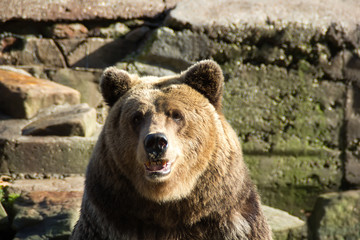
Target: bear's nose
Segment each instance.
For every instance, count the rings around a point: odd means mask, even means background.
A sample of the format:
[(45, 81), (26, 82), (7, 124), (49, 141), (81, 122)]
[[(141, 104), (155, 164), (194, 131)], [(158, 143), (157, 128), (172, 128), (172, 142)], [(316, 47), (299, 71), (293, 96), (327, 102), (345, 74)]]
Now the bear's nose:
[(159, 158), (164, 154), (167, 149), (168, 145), (168, 141), (166, 137), (163, 133), (152, 133), (154, 134), (149, 134), (145, 137), (144, 142), (144, 146), (145, 150), (148, 155), (149, 159), (154, 160), (158, 159)]

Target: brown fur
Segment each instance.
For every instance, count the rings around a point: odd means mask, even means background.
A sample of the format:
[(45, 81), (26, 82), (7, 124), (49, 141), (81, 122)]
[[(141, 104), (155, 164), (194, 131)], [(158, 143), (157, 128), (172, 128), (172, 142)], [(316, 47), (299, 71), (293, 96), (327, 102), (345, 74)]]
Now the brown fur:
[[(80, 218), (70, 239), (147, 239), (151, 240), (174, 239), (271, 239), (271, 232), (262, 213), (258, 194), (248, 175), (248, 171), (244, 164), (241, 149), (236, 135), (221, 113), (221, 99), (223, 84), (222, 70), (215, 62), (207, 60), (196, 64), (180, 75), (163, 78), (150, 77), (140, 78), (114, 68), (105, 70), (100, 84), (104, 98), (111, 107), (106, 123), (95, 148), (87, 170), (85, 188)], [(143, 144), (146, 134), (158, 132), (166, 134), (169, 144), (163, 158), (173, 162), (170, 175), (157, 178), (146, 177), (144, 164), (147, 160)]]

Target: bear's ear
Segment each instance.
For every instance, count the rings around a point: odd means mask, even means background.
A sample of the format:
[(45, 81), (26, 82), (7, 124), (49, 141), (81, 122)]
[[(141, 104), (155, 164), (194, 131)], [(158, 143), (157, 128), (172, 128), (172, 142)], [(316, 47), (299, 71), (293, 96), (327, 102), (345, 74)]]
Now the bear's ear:
[(125, 71), (118, 69), (115, 67), (109, 67), (104, 70), (104, 71), (101, 77), (100, 82), (100, 86), (101, 92), (105, 101), (110, 107), (124, 94), (131, 88), (131, 80), (132, 82), (130, 75)]
[(222, 71), (219, 65), (215, 62), (211, 60), (204, 60), (197, 63), (192, 66), (182, 74), (183, 80), (186, 84), (190, 86), (205, 96), (209, 100), (211, 104), (213, 104), (216, 110), (221, 110), (221, 105), (222, 95), (223, 89), (224, 79)]

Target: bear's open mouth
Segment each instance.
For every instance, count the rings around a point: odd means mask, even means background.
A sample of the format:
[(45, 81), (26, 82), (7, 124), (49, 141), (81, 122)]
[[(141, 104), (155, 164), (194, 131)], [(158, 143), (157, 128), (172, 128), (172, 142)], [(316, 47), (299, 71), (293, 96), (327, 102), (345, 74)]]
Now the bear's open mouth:
[(171, 164), (169, 161), (165, 160), (158, 160), (156, 161), (149, 161), (145, 162), (145, 168), (148, 175), (152, 177), (168, 175), (171, 171)]

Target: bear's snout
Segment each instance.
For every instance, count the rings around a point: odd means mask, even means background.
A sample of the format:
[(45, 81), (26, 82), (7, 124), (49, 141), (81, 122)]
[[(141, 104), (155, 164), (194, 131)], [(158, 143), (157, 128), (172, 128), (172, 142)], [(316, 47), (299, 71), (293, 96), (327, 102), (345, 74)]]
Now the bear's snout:
[(144, 140), (144, 148), (149, 159), (150, 160), (157, 160), (163, 156), (163, 155), (166, 151), (168, 147), (168, 141), (166, 137), (163, 133), (151, 133), (146, 136)]

